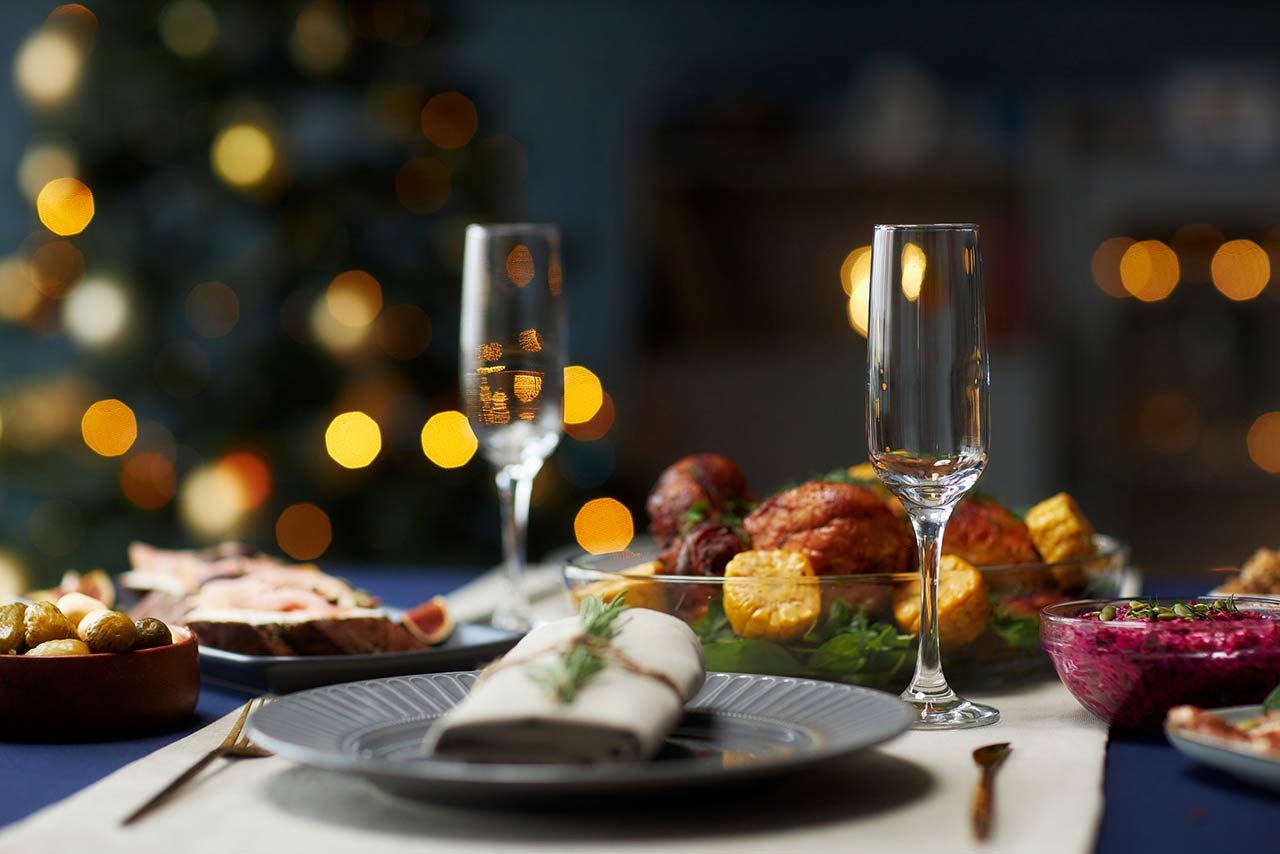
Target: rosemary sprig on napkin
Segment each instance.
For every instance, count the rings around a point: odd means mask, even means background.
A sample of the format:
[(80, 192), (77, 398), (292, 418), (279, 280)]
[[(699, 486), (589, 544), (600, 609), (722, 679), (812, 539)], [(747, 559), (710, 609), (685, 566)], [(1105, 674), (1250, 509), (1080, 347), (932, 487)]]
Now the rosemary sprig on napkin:
[(594, 676), (605, 668), (604, 649), (618, 632), (613, 622), (627, 608), (624, 591), (605, 604), (599, 597), (589, 597), (583, 600), (579, 614), (582, 632), (553, 665), (531, 672), (531, 677), (555, 695), (558, 702), (564, 706), (574, 701), (579, 690)]

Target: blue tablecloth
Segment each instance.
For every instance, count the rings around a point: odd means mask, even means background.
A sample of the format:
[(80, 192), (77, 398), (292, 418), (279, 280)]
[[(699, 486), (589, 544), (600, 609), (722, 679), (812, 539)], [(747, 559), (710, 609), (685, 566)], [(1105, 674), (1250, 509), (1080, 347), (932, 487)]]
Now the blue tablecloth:
[[(1102, 854), (1131, 854), (1147, 850), (1170, 854), (1245, 848), (1269, 851), (1265, 838), (1250, 834), (1272, 834), (1280, 824), (1280, 797), (1236, 782), (1233, 778), (1189, 761), (1160, 738), (1146, 739), (1115, 734), (1109, 744), (1105, 775), (1105, 812), (1097, 849)], [(246, 695), (208, 685), (203, 689), (195, 719), (186, 727), (170, 733), (125, 741), (69, 745), (33, 744), (0, 744), (0, 771), (6, 783), (0, 803), (0, 825), (7, 824), (70, 795), (123, 766), (201, 728), (244, 703)], [(389, 604), (407, 606), (462, 585), (480, 570), (455, 568), (412, 571), (385, 569), (343, 569), (341, 574), (360, 586), (379, 592)], [(1160, 590), (1181, 597), (1195, 594), (1194, 588)], [(1073, 805), (1064, 802), (1061, 809), (1069, 811)]]

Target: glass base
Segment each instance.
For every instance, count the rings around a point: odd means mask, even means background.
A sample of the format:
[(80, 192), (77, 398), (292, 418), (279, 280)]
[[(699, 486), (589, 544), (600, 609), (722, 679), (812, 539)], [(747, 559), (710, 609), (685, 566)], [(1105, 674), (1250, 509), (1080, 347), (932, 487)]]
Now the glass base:
[(940, 730), (974, 728), (995, 724), (1000, 720), (1000, 712), (992, 707), (968, 701), (952, 693), (950, 698), (923, 700), (916, 694), (909, 690), (901, 695), (902, 699), (912, 705), (916, 712), (916, 718), (910, 727), (915, 730)]

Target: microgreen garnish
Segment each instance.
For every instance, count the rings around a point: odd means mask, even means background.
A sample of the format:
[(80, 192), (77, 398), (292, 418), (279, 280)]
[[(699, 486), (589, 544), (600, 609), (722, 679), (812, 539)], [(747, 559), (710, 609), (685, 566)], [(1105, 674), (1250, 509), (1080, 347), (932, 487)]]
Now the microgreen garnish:
[(1162, 604), (1155, 600), (1148, 601), (1136, 599), (1120, 605), (1108, 604), (1101, 609), (1089, 613), (1102, 621), (1125, 620), (1163, 621), (1179, 620), (1196, 621), (1212, 620), (1241, 614), (1233, 595), (1224, 599), (1201, 602), (1193, 600), (1175, 602), (1169, 605)]
[(584, 599), (579, 612), (581, 634), (574, 638), (567, 650), (561, 654), (555, 663), (532, 672), (531, 677), (554, 695), (560, 704), (566, 705), (572, 702), (585, 684), (606, 667), (604, 651), (619, 630), (613, 623), (626, 608), (624, 591), (607, 603), (597, 596)]

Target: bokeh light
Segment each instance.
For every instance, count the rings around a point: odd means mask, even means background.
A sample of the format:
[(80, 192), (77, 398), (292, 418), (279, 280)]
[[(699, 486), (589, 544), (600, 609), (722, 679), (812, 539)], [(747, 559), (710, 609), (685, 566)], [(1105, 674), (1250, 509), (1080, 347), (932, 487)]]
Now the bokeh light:
[(166, 506), (174, 497), (177, 487), (177, 477), (172, 463), (164, 454), (154, 451), (147, 451), (131, 455), (125, 461), (120, 472), (120, 487), (126, 499), (139, 508), (146, 510), (155, 510)]
[(426, 422), (421, 433), (421, 443), (424, 454), (435, 464), (442, 468), (458, 468), (470, 462), (478, 447), (478, 442), (465, 414), (458, 411), (444, 411), (434, 415)]
[(1136, 242), (1129, 237), (1119, 236), (1103, 240), (1092, 255), (1091, 270), (1095, 284), (1107, 295), (1117, 299), (1127, 298), (1130, 294), (1126, 289), (1120, 274), (1120, 265), (1125, 252)]
[(53, 180), (66, 177), (78, 177), (78, 165), (74, 154), (70, 148), (60, 144), (47, 142), (30, 145), (24, 152), (18, 166), (18, 182), (24, 196), (33, 203), (43, 188)]
[(299, 11), (290, 41), (290, 54), (299, 67), (313, 74), (320, 75), (331, 73), (342, 66), (350, 50), (351, 38), (344, 21), (343, 11), (334, 3), (321, 1), (308, 4)]
[(234, 328), (239, 319), (239, 300), (234, 290), (225, 284), (217, 281), (211, 281), (196, 285), (188, 295), (185, 305), (186, 317), (191, 328), (201, 336), (212, 339), (225, 336)]
[(1146, 445), (1158, 453), (1171, 456), (1179, 455), (1191, 450), (1200, 435), (1202, 420), (1198, 407), (1188, 395), (1180, 392), (1162, 392), (1153, 395), (1144, 402), (1139, 413), (1139, 432)]
[(397, 172), (395, 179), (395, 190), (397, 199), (403, 207), (415, 213), (427, 214), (439, 211), (447, 202), (451, 189), (451, 178), (448, 169), (437, 158), (424, 156), (411, 159)]
[(193, 469), (183, 483), (179, 496), (179, 514), (186, 527), (195, 535), (204, 539), (217, 539), (231, 534), (241, 522), (248, 505), (248, 496), (243, 483), (232, 470), (224, 466), (205, 464)]
[(1232, 301), (1245, 301), (1258, 296), (1267, 286), (1271, 273), (1271, 266), (1267, 252), (1253, 241), (1241, 239), (1224, 242), (1213, 255), (1211, 263), (1211, 275), (1214, 286)]
[(521, 244), (516, 246), (508, 253), (505, 263), (507, 277), (511, 283), (518, 287), (524, 287), (532, 281), (535, 273), (534, 261), (528, 246)]
[(291, 557), (297, 560), (313, 560), (323, 555), (331, 543), (332, 537), (332, 529), (329, 517), (321, 508), (311, 503), (299, 503), (286, 508), (277, 519), (275, 527), (277, 541), (281, 549)]
[(41, 293), (29, 264), (20, 258), (8, 257), (0, 260), (0, 316), (9, 321), (20, 322), (30, 319), (41, 304)]
[(30, 272), (36, 287), (49, 299), (61, 299), (76, 282), (84, 275), (84, 257), (77, 248), (67, 240), (54, 240), (41, 245), (32, 254), (30, 262)]
[(367, 339), (371, 326), (352, 326), (339, 322), (331, 311), (326, 297), (322, 295), (312, 303), (309, 326), (312, 335), (317, 342), (327, 350), (336, 355), (350, 354), (360, 349)]
[(243, 503), (244, 509), (254, 509), (264, 504), (271, 492), (272, 477), (270, 469), (265, 460), (254, 452), (241, 450), (229, 453), (218, 462), (218, 468), (238, 481), (244, 499)]
[(381, 433), (378, 424), (366, 413), (358, 411), (341, 413), (331, 421), (325, 433), (325, 441), (326, 449), (330, 457), (341, 466), (351, 469), (367, 467), (376, 458), (382, 447)]
[(42, 28), (29, 35), (20, 45), (14, 59), (13, 74), (16, 88), (25, 100), (38, 108), (50, 108), (62, 103), (73, 94), (80, 80), (83, 66), (83, 56), (75, 41), (68, 33), (56, 28)]
[(211, 162), (215, 171), (222, 180), (236, 188), (247, 189), (263, 183), (271, 173), (276, 163), (276, 145), (266, 130), (256, 124), (245, 122), (228, 126), (217, 134), (211, 148)]
[(916, 244), (908, 242), (904, 245), (901, 255), (901, 285), (903, 293), (909, 301), (914, 302), (919, 298), (927, 265), (926, 255), (922, 248)]
[(112, 280), (103, 278), (89, 278), (82, 281), (72, 289), (62, 304), (62, 321), (68, 333), (77, 343), (92, 349), (107, 347), (121, 338), (128, 326), (130, 311), (129, 301), (121, 285)]
[(841, 286), (846, 296), (852, 296), (857, 287), (861, 283), (869, 283), (871, 255), (871, 246), (867, 245), (855, 248), (845, 258), (841, 266), (840, 273)]
[(432, 326), (429, 316), (418, 306), (410, 304), (399, 304), (388, 308), (379, 315), (375, 329), (375, 337), (379, 347), (388, 355), (399, 360), (410, 360), (421, 356), (429, 346), (432, 336)]
[(220, 28), (218, 19), (213, 9), (202, 0), (174, 0), (163, 7), (158, 20), (160, 37), (165, 46), (176, 55), (189, 59), (205, 55), (217, 44)]
[(1163, 300), (1171, 294), (1179, 282), (1180, 270), (1177, 256), (1168, 246), (1158, 240), (1145, 240), (1132, 244), (1123, 254), (1120, 264), (1120, 277), (1126, 291), (1141, 301), (1152, 302)]
[(138, 432), (136, 418), (131, 408), (118, 399), (108, 399), (95, 402), (85, 412), (81, 421), (81, 430), (84, 441), (89, 448), (101, 456), (112, 457), (123, 455), (132, 447)]
[(591, 420), (603, 405), (603, 389), (599, 378), (590, 370), (582, 366), (575, 365), (564, 368), (564, 384), (563, 419), (566, 425), (583, 424)]
[[(607, 435), (615, 422), (615, 411), (613, 398), (605, 391), (602, 395), (602, 403), (595, 415), (585, 423), (565, 424), (565, 430), (574, 439), (580, 441), (596, 441)], [(517, 388), (517, 397), (519, 392)]]
[(75, 178), (63, 177), (48, 182), (38, 194), (36, 203), (39, 220), (52, 232), (61, 236), (77, 235), (84, 230), (92, 219), (95, 211), (93, 195), (87, 186)]
[(431, 97), (421, 112), (421, 125), (423, 134), (431, 142), (442, 149), (456, 149), (465, 146), (476, 133), (478, 126), (478, 116), (474, 104), (465, 96), (457, 92), (444, 92)]
[(1250, 458), (1254, 464), (1264, 471), (1271, 474), (1280, 474), (1280, 412), (1272, 411), (1259, 416), (1252, 424), (1247, 435), (1247, 447)]
[(25, 451), (41, 451), (56, 447), (81, 436), (80, 427), (82, 417), (95, 398), (84, 379), (75, 376), (63, 376), (35, 381), (6, 396), (0, 404), (4, 413), (4, 443)]
[(7, 550), (0, 550), (0, 598), (16, 596), (30, 589), (31, 583), (29, 574), (25, 565), (14, 552)]
[(325, 299), (328, 310), (335, 320), (348, 327), (363, 328), (372, 323), (382, 308), (382, 292), (378, 281), (370, 274), (362, 270), (350, 270), (340, 274), (332, 280), (326, 291)]
[(627, 548), (634, 536), (634, 523), (631, 513), (621, 502), (611, 498), (597, 498), (584, 504), (574, 518), (574, 530), (578, 545), (591, 554), (603, 554), (617, 552)]
[(1177, 228), (1170, 241), (1171, 247), (1177, 255), (1180, 267), (1182, 282), (1189, 284), (1201, 284), (1210, 282), (1212, 258), (1225, 239), (1221, 231), (1208, 223), (1189, 223)]

